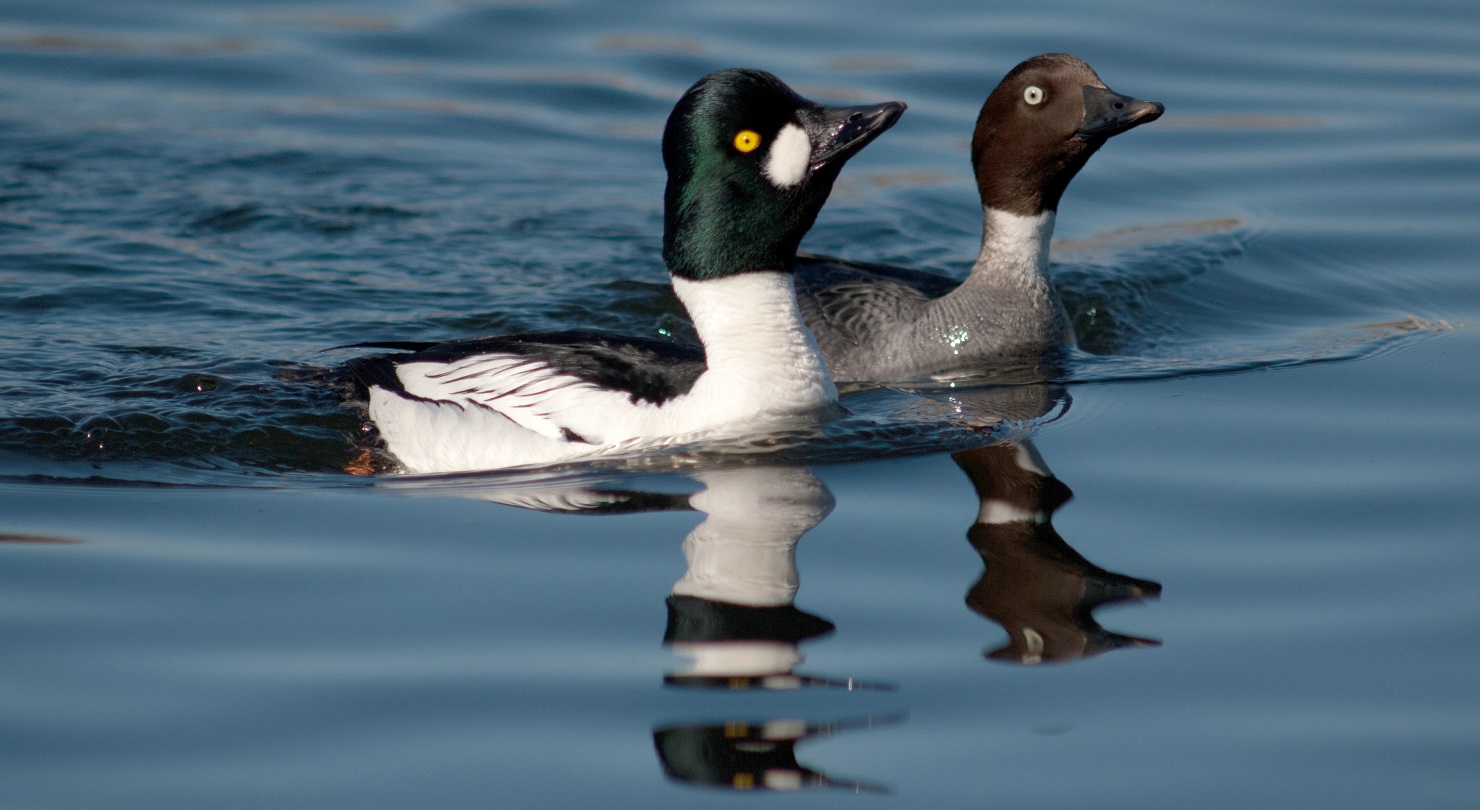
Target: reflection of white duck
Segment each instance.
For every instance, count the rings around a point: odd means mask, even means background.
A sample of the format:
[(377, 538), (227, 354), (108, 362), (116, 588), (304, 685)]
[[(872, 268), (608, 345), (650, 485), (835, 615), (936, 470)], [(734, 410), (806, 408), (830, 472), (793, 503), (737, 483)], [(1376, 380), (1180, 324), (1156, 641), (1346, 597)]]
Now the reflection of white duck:
[[(668, 598), (669, 618), (665, 639), (674, 652), (691, 660), (690, 666), (668, 678), (671, 684), (696, 684), (723, 681), (727, 686), (796, 687), (808, 680), (791, 672), (803, 660), (797, 646), (801, 641), (832, 631), (832, 623), (794, 608), (792, 601), (800, 584), (793, 555), (799, 538), (829, 514), (835, 502), (824, 484), (807, 470), (798, 468), (739, 467), (709, 471), (696, 475), (706, 488), (688, 499), (692, 507), (705, 513), (706, 519), (689, 534), (682, 547), (689, 567)], [(738, 683), (753, 678), (763, 679), (761, 683)]]
[(793, 555), (799, 538), (829, 514), (835, 502), (826, 486), (806, 469), (756, 466), (707, 470), (691, 476), (705, 487), (695, 494), (628, 489), (614, 481), (580, 479), (503, 482), (493, 486), (468, 485), (457, 489), (466, 497), (553, 513), (602, 514), (693, 509), (704, 513), (706, 518), (687, 535), (683, 547), (688, 567), (667, 598), (668, 620), (664, 640), (676, 654), (689, 659), (689, 666), (664, 678), (669, 685), (737, 689), (792, 689), (807, 686), (890, 689), (889, 685), (795, 674), (792, 670), (803, 660), (798, 644), (833, 631), (832, 622), (796, 608), (792, 603), (800, 583)]
[(856, 792), (889, 793), (888, 787), (859, 780), (836, 779), (798, 762), (796, 752), (798, 744), (844, 731), (874, 728), (901, 722), (899, 715), (837, 722), (809, 723), (794, 719), (777, 719), (761, 721), (731, 720), (721, 724), (692, 724), (669, 726), (653, 730), (654, 744), (666, 776), (673, 781), (690, 785), (748, 791), (763, 790), (785, 792), (811, 788), (840, 788)]
[[(798, 539), (831, 512), (834, 500), (822, 482), (805, 469), (749, 467), (714, 470), (696, 475), (706, 488), (689, 499), (707, 518), (686, 537), (683, 550), (689, 567), (668, 598), (669, 618), (665, 640), (676, 653), (690, 659), (689, 667), (664, 679), (668, 685), (780, 690), (812, 685), (879, 688), (851, 681), (831, 681), (793, 673), (803, 659), (797, 644), (834, 629), (830, 622), (797, 609), (792, 604), (799, 585), (794, 555)], [(858, 780), (836, 779), (796, 761), (797, 744), (852, 728), (869, 728), (901, 721), (893, 716), (820, 724), (789, 718), (672, 725), (654, 730), (654, 744), (666, 776), (681, 783), (748, 791), (792, 791), (809, 788), (841, 788), (859, 792), (888, 792), (886, 787)]]
[[(461, 486), (464, 496), (523, 508), (556, 513), (601, 514), (693, 508), (706, 516), (682, 544), (688, 568), (667, 599), (669, 612), (665, 642), (692, 664), (664, 679), (669, 686), (783, 690), (812, 686), (888, 689), (886, 685), (805, 676), (792, 672), (803, 659), (798, 644), (832, 631), (833, 623), (792, 606), (799, 584), (794, 554), (798, 539), (827, 516), (835, 503), (826, 485), (804, 468), (739, 467), (704, 471), (692, 476), (705, 487), (697, 493), (651, 492), (625, 488), (616, 481), (580, 479), (503, 482), (493, 487)], [(749, 791), (791, 791), (836, 787), (856, 792), (888, 793), (887, 787), (862, 780), (837, 778), (797, 762), (797, 745), (845, 731), (869, 729), (903, 722), (899, 714), (818, 723), (792, 717), (679, 723), (653, 729), (653, 742), (664, 773), (672, 781), (688, 785)]]
[(672, 593), (755, 607), (791, 604), (799, 584), (793, 555), (798, 538), (816, 525), (833, 509), (834, 501), (826, 486), (809, 471), (799, 468), (743, 467), (704, 472), (696, 476), (706, 488), (688, 499), (691, 506), (707, 516), (685, 539), (683, 548), (689, 568)]

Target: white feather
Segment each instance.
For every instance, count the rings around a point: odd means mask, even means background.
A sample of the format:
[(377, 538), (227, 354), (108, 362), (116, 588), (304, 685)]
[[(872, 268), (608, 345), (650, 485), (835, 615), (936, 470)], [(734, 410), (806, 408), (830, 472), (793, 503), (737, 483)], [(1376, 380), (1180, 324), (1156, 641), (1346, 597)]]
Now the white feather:
[[(603, 393), (597, 386), (580, 378), (565, 374), (536, 359), (511, 354), (485, 354), (460, 359), (452, 363), (408, 363), (397, 366), (397, 374), (407, 392), (424, 398), (492, 409), (523, 428), (552, 439), (562, 439), (569, 426), (560, 417), (563, 412), (584, 406), (589, 397)], [(576, 431), (588, 441), (597, 441)]]
[(700, 282), (674, 278), (674, 288), (689, 311), (706, 350), (707, 366), (688, 393), (659, 404), (633, 400), (626, 391), (605, 389), (528, 357), (508, 354), (477, 355), (448, 363), (414, 362), (397, 366), (398, 378), (412, 399), (373, 386), (369, 412), (388, 448), (408, 471), (421, 473), (465, 471), (554, 462), (715, 435), (736, 435), (815, 413), (836, 401), (837, 392), (813, 338), (802, 324), (789, 272), (760, 271)]
[(811, 162), (812, 147), (810, 139), (804, 130), (796, 124), (788, 123), (780, 129), (769, 149), (764, 163), (763, 174), (771, 183), (779, 188), (792, 188), (801, 182)]
[(1056, 218), (1055, 211), (1046, 210), (1036, 215), (1021, 215), (987, 207), (984, 211), (984, 237), (973, 273), (969, 279), (978, 277), (977, 270), (987, 268), (990, 273), (982, 273), (980, 277), (1001, 280), (1005, 277), (1019, 278), (1024, 283), (1036, 283), (1047, 276), (1049, 249)]
[(369, 413), (387, 447), (406, 471), (426, 473), (478, 470), (557, 461), (582, 456), (588, 446), (552, 438), (522, 427), (494, 409), (474, 404), (408, 398), (378, 387), (370, 387)]

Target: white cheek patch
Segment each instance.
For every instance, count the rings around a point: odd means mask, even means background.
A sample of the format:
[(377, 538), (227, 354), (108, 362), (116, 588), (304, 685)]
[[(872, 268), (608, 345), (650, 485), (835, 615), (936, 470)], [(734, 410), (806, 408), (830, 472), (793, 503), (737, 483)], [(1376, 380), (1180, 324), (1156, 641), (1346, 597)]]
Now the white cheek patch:
[(778, 188), (790, 188), (799, 184), (803, 179), (811, 161), (811, 142), (805, 131), (799, 125), (788, 123), (778, 132), (766, 156), (763, 172), (767, 179)]

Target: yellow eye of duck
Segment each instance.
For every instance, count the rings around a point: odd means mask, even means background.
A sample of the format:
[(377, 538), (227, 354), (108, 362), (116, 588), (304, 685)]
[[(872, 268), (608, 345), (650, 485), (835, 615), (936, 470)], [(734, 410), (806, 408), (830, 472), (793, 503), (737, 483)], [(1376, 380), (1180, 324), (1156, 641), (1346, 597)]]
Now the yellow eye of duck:
[(743, 153), (748, 153), (754, 151), (761, 144), (761, 138), (759, 134), (752, 130), (747, 129), (737, 133), (734, 139), (734, 147), (739, 151)]

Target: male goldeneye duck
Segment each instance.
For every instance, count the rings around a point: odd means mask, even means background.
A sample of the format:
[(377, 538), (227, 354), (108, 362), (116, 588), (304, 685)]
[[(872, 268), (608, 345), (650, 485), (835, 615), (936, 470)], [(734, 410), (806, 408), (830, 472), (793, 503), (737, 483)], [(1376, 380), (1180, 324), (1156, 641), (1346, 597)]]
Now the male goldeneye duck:
[(1048, 276), (1049, 244), (1061, 195), (1078, 171), (1110, 137), (1160, 117), (1164, 106), (1112, 92), (1085, 62), (1069, 54), (1041, 54), (1013, 68), (983, 103), (972, 140), (972, 159), (983, 208), (984, 232), (978, 257), (964, 283), (918, 271), (818, 257), (799, 257), (796, 272), (802, 311), (838, 381), (899, 381), (990, 367), (1032, 367), (1073, 340), (1072, 327)]
[(770, 73), (730, 68), (703, 77), (683, 95), (668, 119), (661, 146), (667, 173), (663, 254), (676, 292), (691, 317), (702, 347), (584, 332), (544, 333), (470, 339), (431, 345), (395, 345), (413, 352), (352, 360), (347, 367), (364, 395), (368, 418), (401, 470), (422, 473), (493, 469), (619, 452), (704, 435), (737, 435), (800, 417), (814, 417), (836, 401), (837, 391), (813, 337), (801, 321), (791, 275), (797, 247), (821, 209), (844, 162), (895, 122), (906, 107), (897, 102), (851, 107), (824, 107), (802, 98)]

